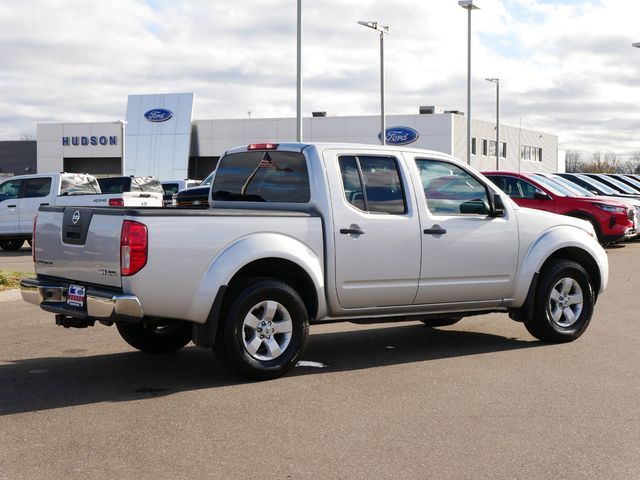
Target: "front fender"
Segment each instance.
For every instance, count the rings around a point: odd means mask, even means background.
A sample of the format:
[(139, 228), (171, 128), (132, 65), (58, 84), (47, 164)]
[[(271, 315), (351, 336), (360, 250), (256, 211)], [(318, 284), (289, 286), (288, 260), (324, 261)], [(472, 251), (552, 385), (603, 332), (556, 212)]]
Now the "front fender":
[(315, 286), (318, 300), (318, 319), (326, 315), (325, 287), (323, 272), (323, 251), (316, 252), (299, 240), (290, 236), (279, 233), (258, 233), (243, 237), (231, 244), (215, 257), (206, 271), (192, 300), (187, 318), (197, 323), (205, 323), (220, 287), (228, 285), (235, 274), (245, 266), (255, 261), (270, 258), (276, 258), (290, 261), (303, 269), (311, 279)]
[(532, 243), (525, 255), (517, 279), (514, 291), (513, 302), (510, 306), (519, 307), (525, 302), (530, 286), (535, 274), (539, 272), (547, 259), (560, 250), (567, 248), (575, 248), (583, 251), (593, 258), (600, 271), (601, 283), (599, 293), (604, 293), (608, 280), (608, 261), (606, 253), (599, 243), (584, 230), (580, 228), (566, 225), (560, 225), (551, 228), (542, 233), (537, 240)]

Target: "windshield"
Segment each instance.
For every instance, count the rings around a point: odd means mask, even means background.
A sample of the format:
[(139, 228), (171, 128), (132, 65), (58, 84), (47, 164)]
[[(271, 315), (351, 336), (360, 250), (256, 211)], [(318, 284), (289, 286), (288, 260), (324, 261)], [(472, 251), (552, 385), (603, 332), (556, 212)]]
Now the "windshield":
[(214, 173), (215, 175), (215, 170), (209, 174), (198, 186), (209, 186), (212, 184)]
[(563, 186), (567, 189), (575, 193), (576, 196), (595, 197), (593, 193), (579, 185), (572, 182), (560, 176), (549, 174), (545, 174), (539, 173), (535, 176), (543, 176), (553, 182), (559, 184)]
[(612, 188), (605, 184), (591, 177), (581, 174), (576, 174), (576, 176), (590, 185), (594, 187), (599, 191), (605, 194), (610, 195), (616, 195), (619, 193)]
[(617, 179), (610, 176), (607, 176), (601, 179), (612, 184), (624, 193), (632, 194), (636, 195), (640, 192), (629, 186)]
[(618, 177), (623, 177), (624, 179), (624, 181), (626, 181), (630, 183), (634, 186), (638, 188), (640, 191), (640, 182), (634, 178), (631, 177), (626, 175), (620, 174), (621, 175), (614, 177), (618, 179), (620, 178)]
[(573, 192), (561, 185), (552, 181), (547, 178), (542, 176), (534, 175), (534, 179), (540, 184), (556, 195), (567, 196), (571, 197), (576, 195)]

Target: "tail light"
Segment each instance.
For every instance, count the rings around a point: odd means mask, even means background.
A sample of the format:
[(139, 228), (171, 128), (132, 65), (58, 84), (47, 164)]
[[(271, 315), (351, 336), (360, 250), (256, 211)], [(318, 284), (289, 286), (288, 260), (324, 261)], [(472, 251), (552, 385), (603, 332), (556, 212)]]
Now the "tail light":
[(251, 144), (248, 146), (248, 150), (275, 150), (278, 148), (279, 144), (275, 143), (260, 143), (256, 144)]
[(122, 207), (124, 206), (124, 199), (122, 198), (110, 198), (109, 201), (109, 206)]
[(36, 227), (38, 215), (36, 214), (33, 221), (32, 236), (31, 246), (32, 252), (32, 259), (35, 264), (36, 258), (35, 259), (36, 232)]
[(147, 264), (148, 244), (148, 235), (147, 228), (144, 224), (134, 221), (128, 220), (124, 220), (122, 228), (121, 239), (121, 250), (120, 254), (121, 266), (121, 276), (130, 276), (140, 271)]

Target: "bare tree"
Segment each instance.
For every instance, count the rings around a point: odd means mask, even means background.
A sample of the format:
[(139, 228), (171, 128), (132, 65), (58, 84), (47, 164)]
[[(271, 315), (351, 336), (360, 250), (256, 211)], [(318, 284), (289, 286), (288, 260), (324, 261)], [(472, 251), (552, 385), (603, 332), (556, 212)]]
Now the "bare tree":
[(620, 167), (616, 154), (612, 152), (608, 152), (604, 154), (598, 151), (593, 153), (591, 159), (584, 164), (584, 172), (593, 173), (616, 173)]
[(583, 160), (582, 160), (580, 152), (575, 150), (568, 150), (565, 154), (565, 168), (567, 172), (572, 173), (582, 172), (583, 164)]
[(20, 132), (18, 139), (21, 141), (33, 141), (37, 140), (37, 139), (36, 135), (30, 132), (22, 132), (21, 134)]
[(630, 173), (636, 174), (640, 174), (640, 152), (635, 152), (631, 157), (631, 159), (629, 163), (631, 167), (631, 171)]

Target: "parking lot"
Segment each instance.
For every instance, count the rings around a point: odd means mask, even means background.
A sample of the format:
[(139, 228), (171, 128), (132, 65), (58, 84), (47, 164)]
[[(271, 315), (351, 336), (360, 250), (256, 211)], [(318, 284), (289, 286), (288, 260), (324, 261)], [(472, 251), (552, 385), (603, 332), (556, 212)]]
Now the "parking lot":
[[(638, 317), (640, 242), (609, 248), (610, 287), (598, 303), (590, 328), (576, 343), (549, 346), (533, 340), (523, 327), (500, 313), (468, 318), (451, 327), (433, 330), (415, 322), (361, 326), (348, 324), (314, 326), (304, 360), (315, 363), (297, 368), (282, 379), (259, 383), (244, 382), (224, 370), (209, 351), (191, 346), (173, 355), (151, 356), (134, 351), (121, 340), (114, 328), (99, 326), (82, 330), (66, 330), (53, 324), (53, 316), (20, 300), (0, 302), (0, 454), (0, 479), (175, 478), (282, 478), (587, 479), (640, 479), (640, 324)], [(0, 268), (28, 271), (32, 268), (29, 249), (15, 254), (0, 251)]]

